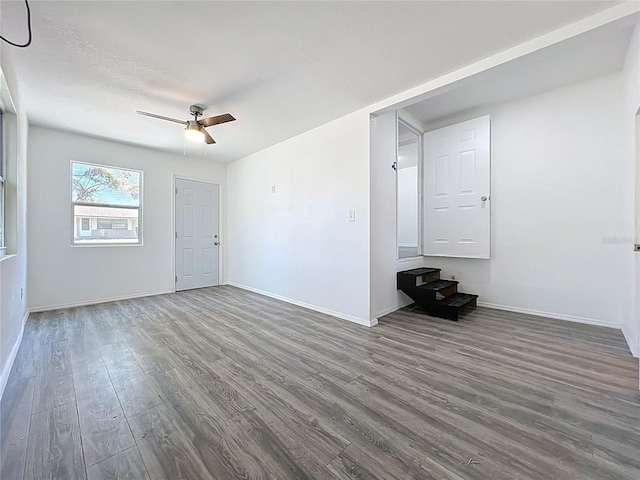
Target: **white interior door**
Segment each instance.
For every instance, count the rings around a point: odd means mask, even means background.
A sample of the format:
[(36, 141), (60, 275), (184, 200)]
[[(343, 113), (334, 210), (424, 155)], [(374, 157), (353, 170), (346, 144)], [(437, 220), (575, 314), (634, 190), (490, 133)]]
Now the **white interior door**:
[(477, 258), (490, 258), (490, 120), (488, 115), (432, 131), (424, 134), (424, 190), (423, 255)]
[(176, 234), (175, 249), (176, 291), (219, 285), (219, 185), (180, 179), (176, 179), (175, 227)]

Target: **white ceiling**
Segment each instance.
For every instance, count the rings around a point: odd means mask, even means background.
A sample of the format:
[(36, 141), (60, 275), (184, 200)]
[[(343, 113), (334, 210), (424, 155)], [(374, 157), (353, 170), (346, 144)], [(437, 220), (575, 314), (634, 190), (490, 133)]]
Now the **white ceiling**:
[(629, 18), (593, 30), (504, 64), (460, 82), (460, 86), (449, 85), (446, 91), (403, 109), (425, 125), (442, 123), (444, 119), (486, 106), (499, 104), (569, 85), (579, 81), (618, 71), (623, 68), (633, 31), (635, 19)]
[[(184, 144), (180, 125), (135, 115), (137, 109), (187, 120), (190, 103), (206, 106), (205, 116), (231, 112), (238, 121), (208, 129), (218, 144), (207, 147), (208, 157), (221, 162), (232, 161), (451, 71), (620, 3), (599, 1), (423, 2), (270, 2), (31, 1), (34, 41), (27, 50), (3, 46), (0, 55), (9, 57), (16, 70), (22, 97), (31, 123), (169, 151), (182, 153)], [(23, 1), (0, 1), (1, 34), (17, 41), (25, 37)]]

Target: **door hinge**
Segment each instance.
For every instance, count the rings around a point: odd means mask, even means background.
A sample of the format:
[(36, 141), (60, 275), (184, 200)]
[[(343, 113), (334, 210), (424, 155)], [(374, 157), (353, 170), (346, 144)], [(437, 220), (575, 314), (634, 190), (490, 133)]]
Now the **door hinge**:
[(175, 191), (176, 196), (178, 193), (178, 189), (176, 186)]
[(175, 239), (179, 238), (178, 237), (178, 235), (176, 231), (175, 233)]
[(176, 274), (175, 279), (175, 283), (177, 283), (177, 279), (178, 279)]

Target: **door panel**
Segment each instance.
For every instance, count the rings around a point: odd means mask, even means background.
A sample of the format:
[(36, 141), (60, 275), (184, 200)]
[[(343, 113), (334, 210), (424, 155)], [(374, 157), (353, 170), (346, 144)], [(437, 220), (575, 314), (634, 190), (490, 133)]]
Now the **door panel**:
[(184, 237), (194, 237), (194, 229), (193, 225), (194, 219), (194, 205), (189, 204), (183, 206), (183, 223), (184, 227), (183, 234)]
[(183, 274), (185, 277), (189, 277), (193, 276), (194, 272), (194, 260), (193, 249), (185, 248), (181, 251), (184, 253), (182, 253), (184, 264)]
[(490, 128), (489, 117), (485, 116), (433, 131), (424, 134), (424, 220), (423, 225), (424, 255), (479, 258), (490, 258)]
[(176, 215), (175, 222), (176, 230), (175, 257), (176, 269), (176, 291), (204, 287), (219, 285), (219, 226), (218, 215), (219, 189), (218, 185), (201, 182), (180, 179), (176, 179)]

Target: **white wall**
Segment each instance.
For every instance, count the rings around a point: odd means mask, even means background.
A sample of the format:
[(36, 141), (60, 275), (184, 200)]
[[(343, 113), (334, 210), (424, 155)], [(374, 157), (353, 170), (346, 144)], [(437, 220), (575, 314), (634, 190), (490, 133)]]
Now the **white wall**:
[[(228, 170), (229, 279), (230, 283), (363, 324), (369, 325), (369, 232), (368, 147), (368, 115), (364, 112), (356, 112), (230, 164)], [(356, 222), (349, 222), (349, 210), (356, 210)]]
[(27, 265), (27, 233), (26, 224), (27, 212), (26, 191), (27, 187), (26, 178), (27, 144), (29, 132), (28, 120), (21, 99), (18, 83), (8, 55), (3, 51), (2, 67), (16, 110), (16, 116), (7, 115), (6, 119), (10, 132), (6, 138), (10, 152), (7, 161), (7, 191), (6, 220), (7, 256), (0, 260), (0, 397), (3, 392), (18, 348), (27, 314), (27, 293), (26, 289)]
[[(29, 256), (28, 281), (30, 295), (29, 306), (33, 309), (47, 309), (55, 307), (91, 303), (113, 299), (169, 292), (174, 289), (173, 226), (173, 176), (220, 184), (223, 213), (226, 190), (226, 166), (205, 157), (201, 159), (170, 154), (73, 134), (31, 126), (29, 142), (29, 189), (28, 248)], [(143, 246), (71, 246), (72, 222), (70, 199), (70, 164), (72, 160), (143, 170)], [(221, 224), (222, 246), (226, 245), (224, 215)]]
[(630, 257), (629, 239), (633, 236), (634, 170), (633, 160), (624, 149), (623, 73), (615, 73), (496, 107), (479, 110), (453, 120), (427, 126), (429, 130), (487, 113), (491, 115), (492, 181), (492, 260), (427, 258), (427, 265), (442, 268), (443, 279), (455, 275), (460, 282), (460, 291), (480, 294), (479, 302), (492, 306), (596, 324), (620, 327), (633, 313), (633, 267)]

